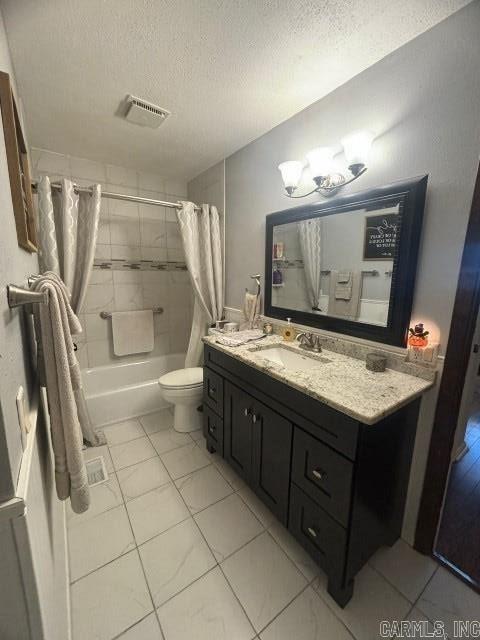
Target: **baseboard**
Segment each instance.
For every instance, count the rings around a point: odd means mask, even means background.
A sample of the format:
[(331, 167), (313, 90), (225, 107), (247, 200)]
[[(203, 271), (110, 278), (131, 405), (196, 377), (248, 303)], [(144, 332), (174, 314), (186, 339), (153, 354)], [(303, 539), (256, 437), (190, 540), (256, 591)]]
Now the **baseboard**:
[(462, 441), (454, 455), (452, 460), (453, 462), (457, 462), (461, 460), (465, 455), (468, 452), (469, 448), (465, 441)]
[(71, 602), (70, 587), (70, 567), (69, 560), (68, 537), (67, 527), (66, 510), (66, 503), (67, 502), (63, 501), (63, 513), (64, 535), (65, 562), (66, 572), (66, 586), (65, 584), (67, 600), (66, 598), (67, 618), (68, 629), (67, 631), (68, 635), (67, 640), (72, 640), (73, 636), (72, 625)]

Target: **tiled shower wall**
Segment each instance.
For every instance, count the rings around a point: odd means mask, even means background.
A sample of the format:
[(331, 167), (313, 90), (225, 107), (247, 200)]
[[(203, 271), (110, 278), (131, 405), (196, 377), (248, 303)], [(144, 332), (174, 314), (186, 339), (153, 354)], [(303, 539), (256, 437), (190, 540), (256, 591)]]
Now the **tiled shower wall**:
[[(186, 351), (191, 324), (193, 304), (193, 293), (185, 267), (181, 239), (174, 209), (134, 203), (104, 198), (102, 203), (95, 264), (84, 305), (80, 317), (85, 334), (77, 341), (79, 362), (83, 368), (138, 359), (138, 356), (116, 357), (113, 352), (111, 320), (100, 318), (100, 311), (121, 311), (162, 307), (164, 313), (155, 315), (155, 346), (150, 356)], [(32, 172), (37, 177), (45, 173), (53, 179), (68, 177), (81, 186), (89, 186), (94, 182), (99, 182), (104, 190), (166, 201), (186, 200), (186, 183), (122, 167), (102, 164), (89, 160), (33, 148), (31, 154)]]

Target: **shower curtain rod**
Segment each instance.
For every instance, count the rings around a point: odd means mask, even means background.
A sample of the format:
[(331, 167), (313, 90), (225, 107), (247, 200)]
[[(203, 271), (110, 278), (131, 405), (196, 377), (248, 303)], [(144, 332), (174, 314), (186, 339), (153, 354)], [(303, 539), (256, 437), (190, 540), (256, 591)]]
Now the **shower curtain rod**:
[[(179, 202), (176, 203), (135, 196), (107, 191), (101, 191), (101, 197), (119, 200), (134, 202), (142, 204), (147, 204), (157, 206), (162, 206), (181, 210), (182, 206)], [(87, 193), (92, 194), (92, 189), (85, 187), (79, 187), (78, 185), (74, 185), (75, 193)], [(62, 187), (60, 183), (51, 183), (51, 188), (60, 191)], [(38, 183), (36, 181), (32, 181), (31, 183), (33, 191), (37, 191), (37, 187)], [(202, 208), (195, 204), (195, 210), (200, 211)]]

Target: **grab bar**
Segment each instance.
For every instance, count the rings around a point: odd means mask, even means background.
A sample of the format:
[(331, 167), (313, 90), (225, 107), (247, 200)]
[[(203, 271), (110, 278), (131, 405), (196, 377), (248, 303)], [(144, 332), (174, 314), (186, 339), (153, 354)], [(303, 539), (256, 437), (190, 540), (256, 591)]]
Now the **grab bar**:
[[(101, 311), (99, 314), (102, 319), (107, 319), (112, 317), (112, 312), (106, 311)], [(153, 308), (152, 311), (155, 314), (162, 314), (165, 310), (161, 307), (156, 307), (158, 308)]]

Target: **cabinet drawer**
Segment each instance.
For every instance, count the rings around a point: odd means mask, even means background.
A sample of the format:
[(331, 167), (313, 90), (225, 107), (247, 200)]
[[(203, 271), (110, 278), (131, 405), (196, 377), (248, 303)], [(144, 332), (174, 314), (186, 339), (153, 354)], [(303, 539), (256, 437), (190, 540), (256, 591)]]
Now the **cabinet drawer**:
[(350, 505), (353, 470), (353, 464), (345, 458), (307, 433), (296, 427), (294, 434), (294, 439), (292, 473), (292, 479), (305, 493), (343, 525), (347, 527)]
[(204, 366), (203, 393), (203, 402), (216, 412), (219, 416), (223, 416), (223, 378), (219, 375), (208, 368)]
[(215, 412), (211, 410), (208, 406), (204, 405), (203, 410), (203, 433), (207, 441), (207, 445), (214, 447), (219, 455), (223, 456), (223, 442), (224, 434), (223, 419), (218, 416)]
[(346, 557), (347, 531), (336, 522), (307, 496), (292, 482), (290, 494), (289, 529), (294, 536), (320, 566), (330, 574), (330, 572), (342, 575)]

